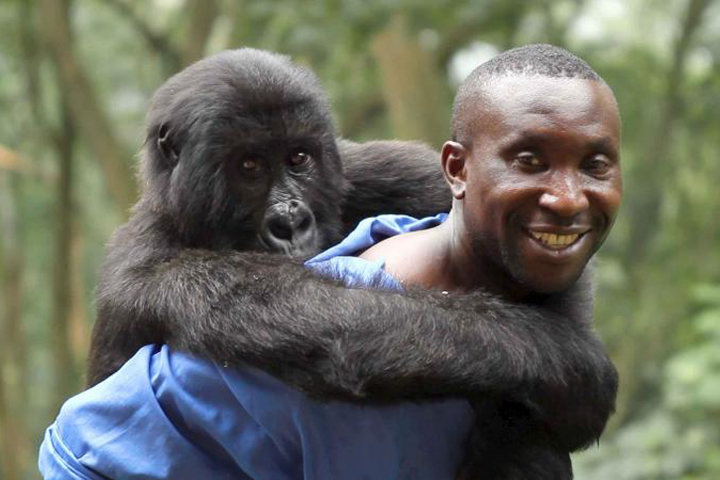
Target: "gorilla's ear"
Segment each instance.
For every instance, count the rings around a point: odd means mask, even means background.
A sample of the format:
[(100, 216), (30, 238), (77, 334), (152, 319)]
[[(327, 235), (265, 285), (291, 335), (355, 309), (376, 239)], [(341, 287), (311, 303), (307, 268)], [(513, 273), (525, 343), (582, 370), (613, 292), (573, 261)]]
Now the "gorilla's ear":
[(170, 129), (167, 124), (162, 124), (158, 130), (157, 145), (158, 149), (166, 162), (173, 167), (177, 164), (179, 156), (179, 151), (174, 144)]

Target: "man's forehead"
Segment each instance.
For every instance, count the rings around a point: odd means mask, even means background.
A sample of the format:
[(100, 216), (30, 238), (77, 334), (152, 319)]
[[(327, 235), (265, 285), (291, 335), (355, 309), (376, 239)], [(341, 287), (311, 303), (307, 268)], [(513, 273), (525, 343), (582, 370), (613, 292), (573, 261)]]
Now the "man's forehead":
[(473, 105), (464, 109), (473, 132), (486, 134), (503, 127), (515, 129), (531, 129), (534, 125), (547, 126), (555, 123), (561, 128), (569, 123), (579, 128), (590, 126), (603, 129), (605, 134), (619, 136), (619, 114), (613, 94), (607, 85), (599, 81), (574, 78), (558, 78), (543, 76), (519, 75), (508, 75), (490, 78), (478, 88), (470, 101)]

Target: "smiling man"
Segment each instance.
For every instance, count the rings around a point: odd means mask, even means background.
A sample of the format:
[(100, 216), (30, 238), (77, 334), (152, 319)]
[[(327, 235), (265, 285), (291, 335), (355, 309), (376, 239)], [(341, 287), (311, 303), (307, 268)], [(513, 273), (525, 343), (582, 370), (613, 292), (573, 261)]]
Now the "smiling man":
[(430, 229), (396, 236), (377, 244), (361, 256), (369, 260), (384, 259), (387, 271), (404, 285), (449, 290), (485, 289), (520, 300), (532, 295), (562, 292), (574, 284), (609, 232), (619, 207), (622, 187), (619, 160), (620, 125), (618, 108), (612, 91), (587, 64), (568, 52), (548, 45), (532, 45), (509, 51), (478, 67), (461, 86), (456, 97), (453, 113), (453, 141), (446, 142), (442, 151), (443, 169), (454, 198), (448, 221)]
[[(611, 89), (585, 62), (567, 51), (548, 45), (531, 45), (508, 51), (475, 69), (460, 87), (454, 103), (452, 123), (453, 140), (445, 143), (442, 150), (442, 167), (453, 196), (452, 209), (446, 221), (431, 228), (393, 236), (364, 251), (361, 258), (383, 264), (386, 273), (397, 279), (404, 288), (420, 287), (448, 291), (486, 290), (517, 301), (561, 306), (562, 296), (574, 286), (610, 231), (620, 204), (622, 189), (619, 149), (620, 123), (618, 107)], [(477, 411), (484, 426), (474, 458), (461, 478), (501, 478), (572, 479), (568, 451), (578, 447), (554, 447), (529, 413), (504, 399), (487, 399)]]

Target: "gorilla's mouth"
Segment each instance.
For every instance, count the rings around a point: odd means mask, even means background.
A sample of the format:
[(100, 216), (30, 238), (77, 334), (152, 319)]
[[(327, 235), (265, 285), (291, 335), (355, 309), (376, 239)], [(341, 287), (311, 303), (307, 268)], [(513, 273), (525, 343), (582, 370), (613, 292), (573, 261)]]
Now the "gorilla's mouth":
[(308, 258), (320, 252), (320, 247), (317, 232), (313, 230), (312, 237), (304, 236), (300, 242), (288, 241), (268, 241), (265, 235), (261, 234), (257, 234), (257, 240), (260, 250), (283, 255), (294, 258)]

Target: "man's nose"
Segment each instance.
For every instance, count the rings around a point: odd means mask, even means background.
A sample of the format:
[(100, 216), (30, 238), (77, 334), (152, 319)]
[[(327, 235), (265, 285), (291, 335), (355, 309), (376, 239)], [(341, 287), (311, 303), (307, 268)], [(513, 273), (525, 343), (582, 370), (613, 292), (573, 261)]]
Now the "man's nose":
[(589, 208), (589, 202), (583, 188), (583, 182), (576, 175), (566, 172), (558, 172), (558, 174), (554, 175), (549, 186), (541, 196), (539, 200), (540, 206), (544, 207), (558, 215), (564, 217), (572, 217)]

